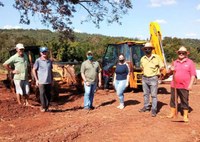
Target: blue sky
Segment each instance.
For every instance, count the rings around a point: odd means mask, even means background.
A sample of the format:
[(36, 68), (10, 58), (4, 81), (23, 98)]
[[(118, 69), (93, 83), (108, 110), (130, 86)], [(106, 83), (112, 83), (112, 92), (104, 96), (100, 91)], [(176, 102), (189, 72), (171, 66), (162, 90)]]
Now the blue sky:
[[(81, 24), (81, 20), (79, 19), (84, 19), (85, 15), (83, 11), (82, 12), (80, 8), (80, 13), (76, 14), (73, 20), (73, 26), (76, 32), (81, 32), (95, 34), (100, 34), (110, 36), (122, 36), (124, 37), (145, 39), (149, 38), (149, 25), (151, 21), (156, 21), (160, 24), (163, 37), (193, 38), (200, 39), (200, 0), (133, 0), (133, 9), (128, 12), (128, 14), (123, 16), (122, 20), (122, 26), (116, 23), (108, 25), (106, 22), (101, 23), (100, 28), (101, 29), (97, 29), (94, 24), (90, 23), (85, 23)], [(25, 25), (19, 24), (19, 12), (12, 7), (12, 0), (4, 0), (5, 7), (0, 7), (1, 12), (0, 13), (0, 18), (1, 20), (0, 25), (0, 29), (20, 28), (33, 29), (51, 29), (40, 24), (40, 20), (38, 16), (31, 17), (31, 25)]]

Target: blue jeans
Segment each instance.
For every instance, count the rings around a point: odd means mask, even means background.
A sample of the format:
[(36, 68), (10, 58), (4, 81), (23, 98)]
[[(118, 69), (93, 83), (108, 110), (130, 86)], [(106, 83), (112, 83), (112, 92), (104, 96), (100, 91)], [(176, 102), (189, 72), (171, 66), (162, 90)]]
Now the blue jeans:
[(120, 104), (124, 104), (124, 91), (126, 87), (127, 80), (115, 80), (115, 84), (114, 84), (116, 92), (119, 98), (120, 102)]
[(157, 98), (158, 82), (158, 76), (148, 77), (144, 77), (143, 75), (142, 79), (142, 83), (144, 96), (144, 107), (147, 109), (149, 109), (149, 97), (151, 93), (152, 101), (152, 110), (157, 111)]
[(87, 109), (91, 108), (93, 105), (94, 92), (95, 92), (97, 84), (96, 83), (92, 84), (91, 83), (88, 87), (84, 82), (84, 87), (85, 91), (84, 96), (84, 108)]

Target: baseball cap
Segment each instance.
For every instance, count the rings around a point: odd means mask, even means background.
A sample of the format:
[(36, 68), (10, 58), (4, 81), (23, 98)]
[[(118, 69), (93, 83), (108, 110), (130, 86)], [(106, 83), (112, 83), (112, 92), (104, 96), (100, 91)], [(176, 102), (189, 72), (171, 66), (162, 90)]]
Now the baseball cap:
[(16, 49), (24, 49), (24, 45), (20, 43), (19, 42), (16, 46)]
[(88, 55), (89, 54), (93, 54), (92, 51), (88, 51), (87, 54)]
[(47, 52), (48, 50), (48, 48), (46, 47), (40, 47), (40, 52)]

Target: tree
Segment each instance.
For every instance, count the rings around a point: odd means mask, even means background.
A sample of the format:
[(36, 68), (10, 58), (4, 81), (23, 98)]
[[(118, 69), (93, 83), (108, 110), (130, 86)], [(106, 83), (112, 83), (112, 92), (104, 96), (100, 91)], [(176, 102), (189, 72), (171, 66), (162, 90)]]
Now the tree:
[[(52, 25), (53, 29), (62, 33), (71, 39), (73, 38), (72, 23), (71, 19), (77, 11), (77, 9), (83, 8), (80, 10), (83, 10), (87, 12), (87, 17), (84, 21), (80, 21), (82, 22), (87, 21), (85, 22), (91, 21), (95, 24), (98, 29), (100, 27), (100, 23), (105, 20), (109, 23), (117, 22), (117, 23), (121, 24), (120, 19), (123, 17), (121, 16), (125, 14), (129, 11), (128, 10), (132, 8), (132, 4), (130, 0), (15, 0), (15, 2), (13, 5), (20, 13), (20, 23), (26, 24), (30, 24), (30, 15), (34, 16), (38, 14), (42, 16), (42, 21), (41, 19), (42, 24), (47, 25)], [(2, 2), (0, 0), (0, 6), (4, 6)]]

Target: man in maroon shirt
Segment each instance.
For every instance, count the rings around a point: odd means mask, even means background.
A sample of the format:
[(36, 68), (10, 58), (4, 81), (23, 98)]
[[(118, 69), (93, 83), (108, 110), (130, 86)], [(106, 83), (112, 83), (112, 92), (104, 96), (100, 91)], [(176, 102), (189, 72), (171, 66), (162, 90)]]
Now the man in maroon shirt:
[(192, 90), (192, 86), (196, 75), (196, 69), (194, 64), (192, 60), (187, 57), (187, 56), (189, 53), (185, 47), (183, 46), (181, 46), (177, 52), (178, 56), (178, 58), (179, 59), (175, 60), (170, 69), (169, 72), (170, 73), (174, 75), (173, 79), (171, 83), (171, 98), (170, 102), (171, 112), (168, 118), (172, 118), (174, 117), (176, 112), (175, 105), (175, 88), (177, 92), (177, 98), (178, 96), (180, 97), (181, 105), (182, 110), (183, 108), (184, 116), (184, 122), (189, 122), (188, 118), (189, 102), (188, 104), (189, 96), (189, 91)]

